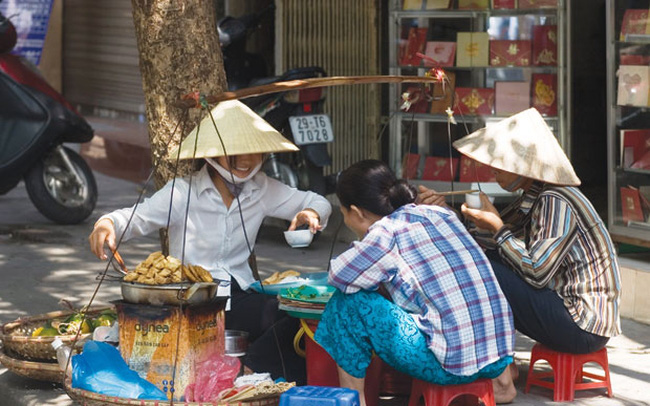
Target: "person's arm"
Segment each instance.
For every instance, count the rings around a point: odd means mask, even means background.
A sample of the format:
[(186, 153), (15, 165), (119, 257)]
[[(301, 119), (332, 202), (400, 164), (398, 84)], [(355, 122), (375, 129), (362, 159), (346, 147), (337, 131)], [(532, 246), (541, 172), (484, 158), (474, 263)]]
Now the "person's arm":
[(311, 191), (301, 191), (290, 187), (272, 178), (266, 177), (265, 193), (262, 198), (262, 203), (266, 208), (266, 215), (292, 221), (290, 229), (294, 229), (298, 226), (305, 224), (309, 225), (312, 232), (325, 228), (332, 210), (331, 205), (327, 199)]
[(328, 283), (345, 293), (354, 293), (360, 290), (376, 291), (383, 282), (389, 281), (395, 271), (397, 262), (401, 260), (395, 249), (393, 237), (388, 231), (380, 227), (375, 227), (364, 237), (363, 241), (354, 242), (350, 248), (331, 261)]
[[(107, 258), (104, 252), (104, 246), (115, 249), (116, 240), (124, 233), (123, 242), (131, 238), (146, 235), (161, 228), (166, 227), (170, 204), (171, 181), (160, 190), (139, 204), (126, 208), (116, 210), (101, 217), (95, 224), (89, 237), (90, 249), (98, 258), (103, 259)], [(177, 180), (174, 196), (174, 210), (178, 211), (185, 207), (187, 196), (186, 188), (178, 187), (183, 181)], [(172, 210), (172, 216), (179, 215)], [(131, 218), (134, 209), (135, 212)]]
[(500, 255), (531, 285), (538, 288), (545, 287), (558, 271), (567, 253), (577, 237), (577, 227), (575, 215), (566, 201), (553, 196), (541, 196), (540, 201), (536, 206), (531, 216), (530, 233), (530, 239), (528, 247), (523, 240), (516, 238), (509, 229), (503, 227), (496, 233), (495, 238), (499, 248)]

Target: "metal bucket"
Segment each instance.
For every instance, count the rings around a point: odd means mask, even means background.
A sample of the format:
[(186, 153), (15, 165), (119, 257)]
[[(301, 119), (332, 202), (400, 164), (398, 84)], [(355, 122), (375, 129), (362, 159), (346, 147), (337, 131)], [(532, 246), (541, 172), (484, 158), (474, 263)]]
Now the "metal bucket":
[(240, 357), (246, 354), (246, 352), (248, 345), (248, 333), (244, 331), (234, 330), (225, 330), (225, 354), (231, 356), (236, 357)]
[(123, 300), (129, 303), (157, 305), (178, 305), (182, 304), (186, 305), (206, 303), (214, 299), (216, 295), (219, 283), (183, 283), (160, 285), (150, 285), (121, 281), (121, 288)]

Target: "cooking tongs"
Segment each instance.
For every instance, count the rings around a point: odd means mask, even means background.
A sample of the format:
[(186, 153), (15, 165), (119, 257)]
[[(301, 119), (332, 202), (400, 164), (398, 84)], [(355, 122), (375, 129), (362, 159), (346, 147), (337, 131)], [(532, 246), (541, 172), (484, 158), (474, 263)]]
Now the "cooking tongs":
[[(124, 275), (126, 275), (129, 271), (126, 266), (121, 256), (117, 250), (112, 250), (113, 255), (109, 260), (113, 266), (115, 270)], [(118, 268), (113, 261), (114, 260), (115, 260), (119, 266), (119, 270)]]

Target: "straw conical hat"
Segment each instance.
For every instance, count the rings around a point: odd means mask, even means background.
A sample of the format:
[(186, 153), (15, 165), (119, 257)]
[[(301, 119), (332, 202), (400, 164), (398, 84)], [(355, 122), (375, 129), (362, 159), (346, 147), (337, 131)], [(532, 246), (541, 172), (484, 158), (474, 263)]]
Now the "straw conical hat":
[[(297, 151), (298, 147), (285, 138), (267, 122), (245, 105), (237, 100), (223, 101), (210, 111), (218, 130), (218, 134), (212, 121), (208, 115), (202, 119), (199, 126), (195, 127), (182, 142), (179, 148), (169, 155), (175, 160), (180, 148), (180, 159), (187, 159), (238, 155), (247, 154), (292, 151)], [(219, 136), (220, 135), (225, 146), (225, 153)]]
[(578, 186), (581, 182), (575, 173), (573, 167), (553, 134), (542, 117), (536, 109), (530, 108), (466, 136), (454, 142), (453, 146), (461, 153), (483, 164), (505, 171), (526, 177), (556, 185)]

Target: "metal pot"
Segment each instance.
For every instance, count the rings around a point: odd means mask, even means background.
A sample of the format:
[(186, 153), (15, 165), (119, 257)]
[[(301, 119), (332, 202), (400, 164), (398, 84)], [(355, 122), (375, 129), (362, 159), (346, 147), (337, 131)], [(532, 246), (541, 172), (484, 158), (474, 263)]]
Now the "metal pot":
[(248, 333), (244, 331), (234, 330), (225, 330), (225, 354), (231, 356), (236, 357), (240, 357), (246, 354), (246, 352), (248, 345)]
[(183, 283), (159, 285), (149, 285), (131, 282), (121, 281), (121, 290), (123, 298), (126, 302), (139, 304), (162, 305), (186, 305), (206, 303), (214, 299), (216, 295), (219, 283)]

